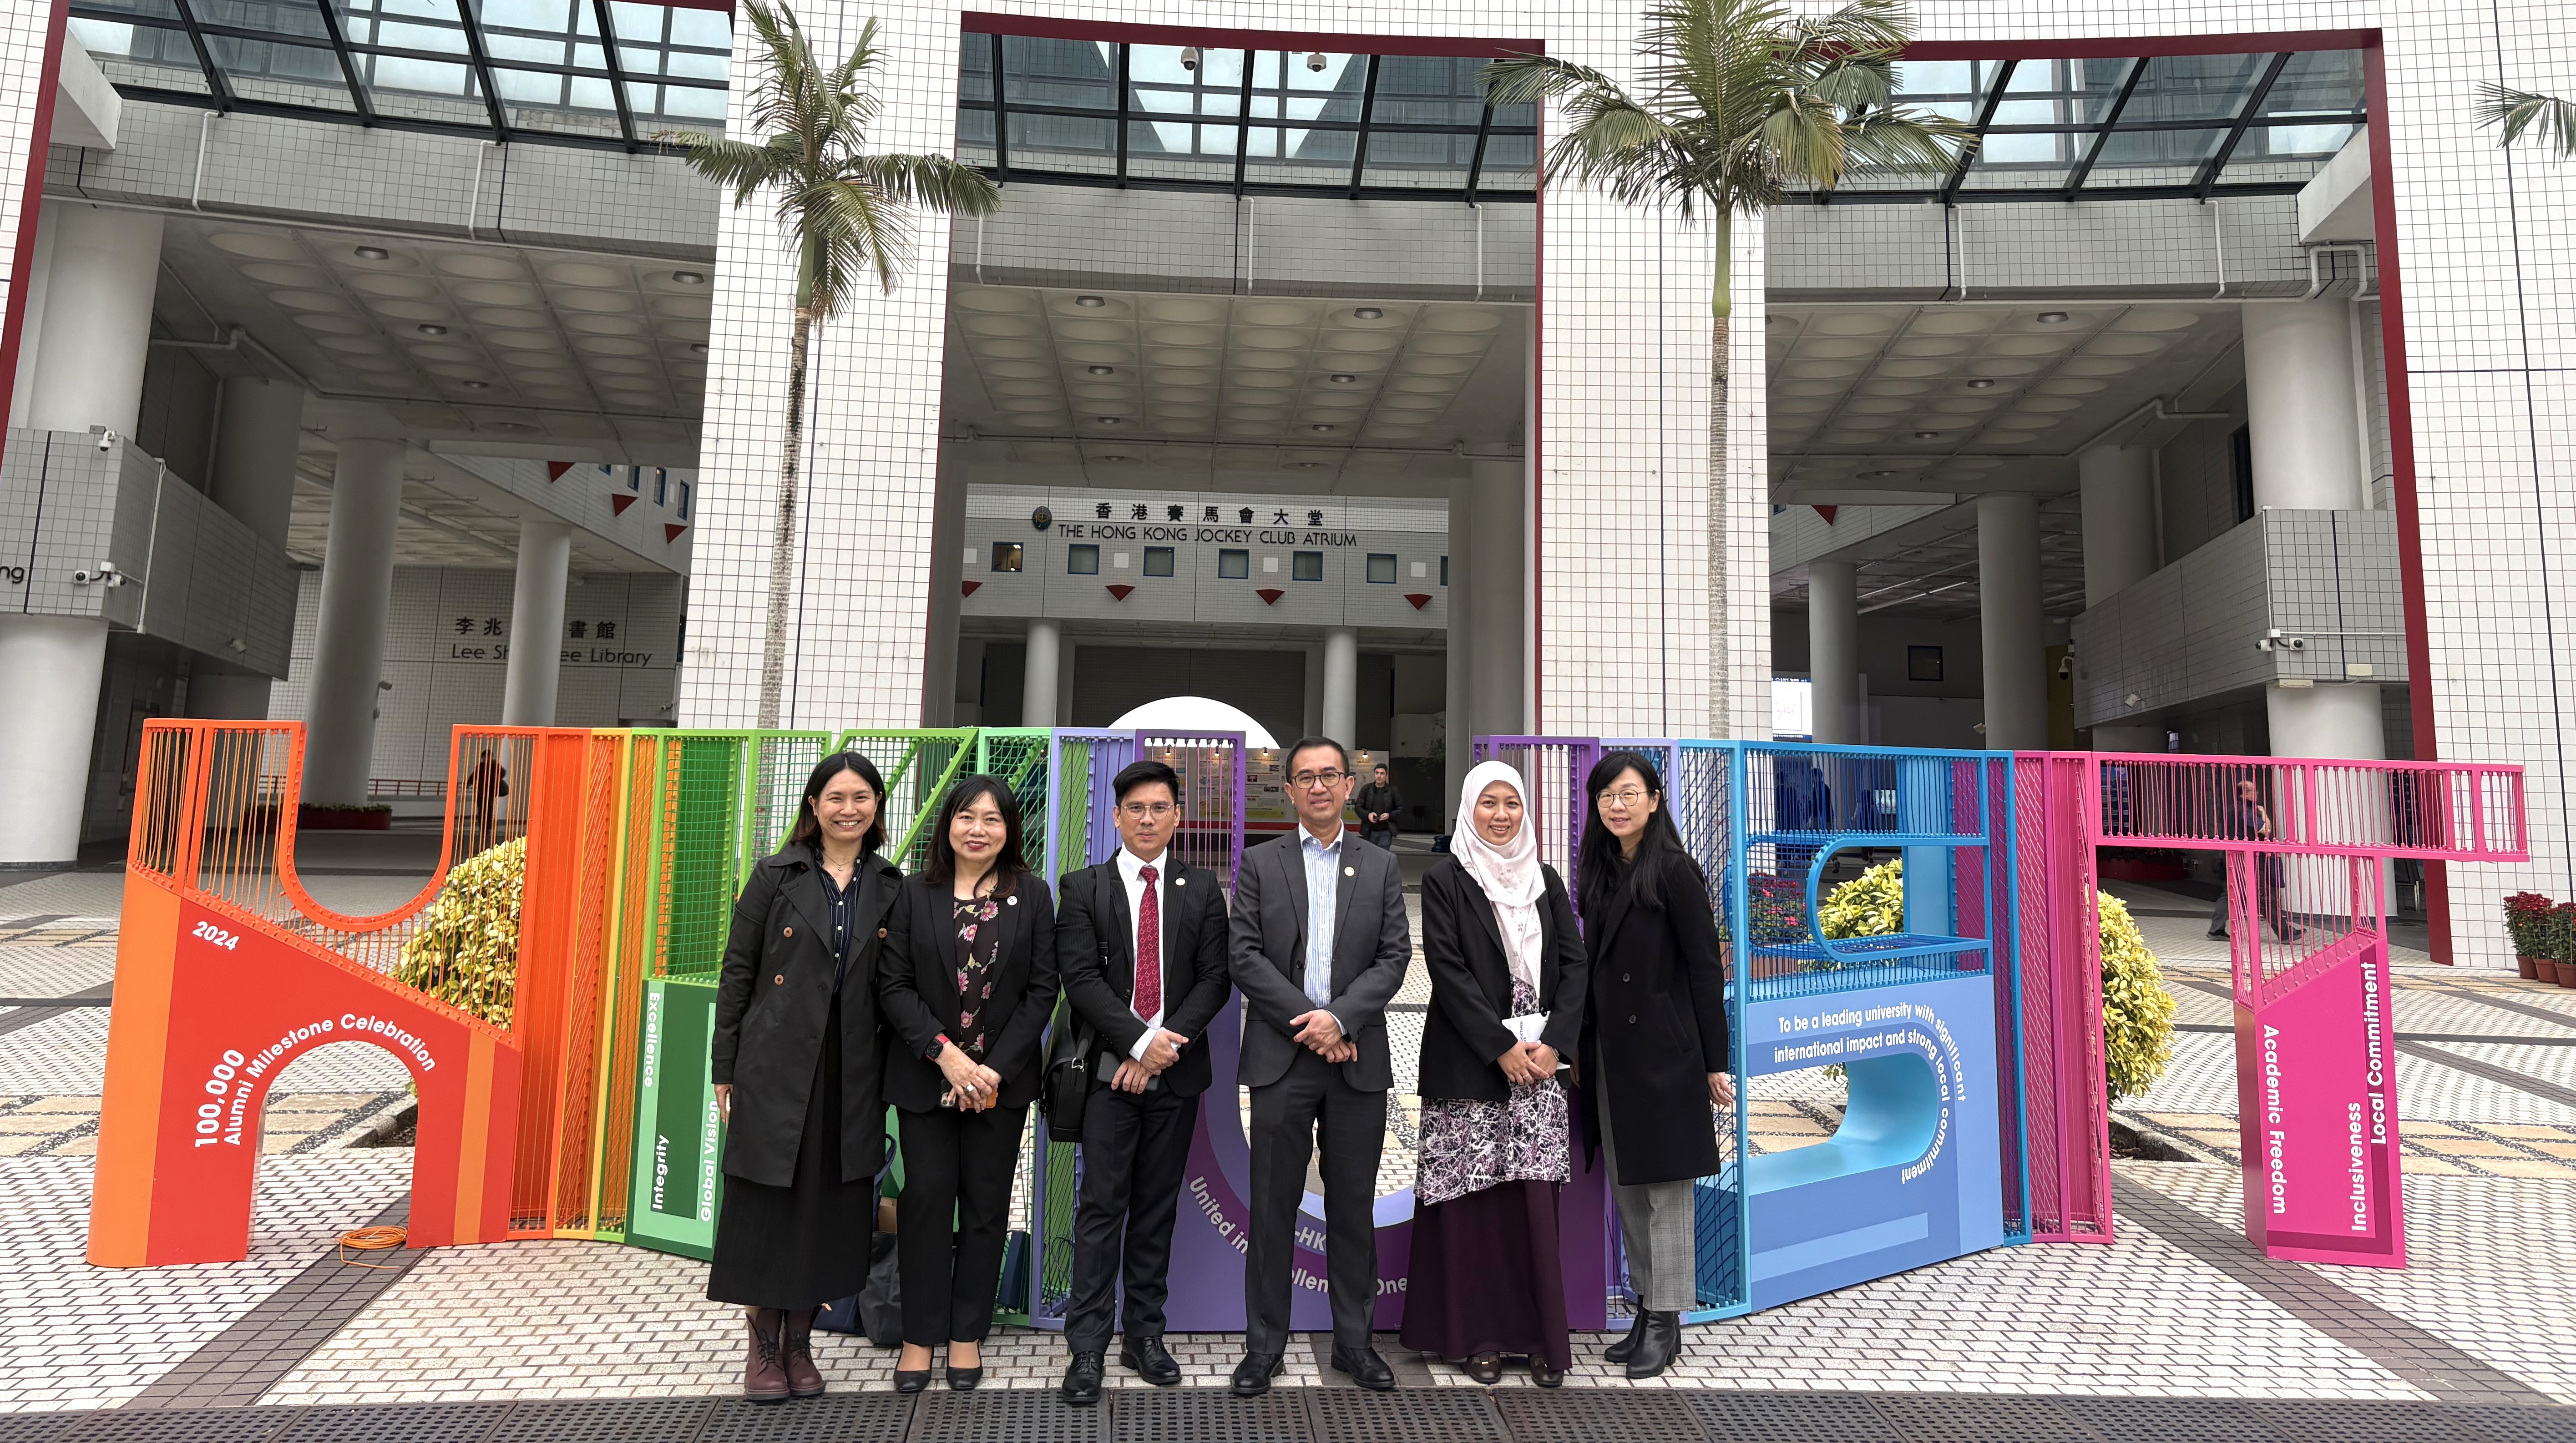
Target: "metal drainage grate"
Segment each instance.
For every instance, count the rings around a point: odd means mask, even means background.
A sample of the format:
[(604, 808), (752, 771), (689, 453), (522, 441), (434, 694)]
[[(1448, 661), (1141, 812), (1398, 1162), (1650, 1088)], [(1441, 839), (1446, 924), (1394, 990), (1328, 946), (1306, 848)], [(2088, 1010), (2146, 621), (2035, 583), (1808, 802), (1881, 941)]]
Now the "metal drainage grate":
[(92, 1413), (81, 1425), (59, 1436), (67, 1443), (267, 1443), (298, 1417), (299, 1409), (243, 1407), (211, 1409), (116, 1409)]
[(2101, 1436), (2049, 1399), (1995, 1395), (1974, 1396), (1960, 1395), (1890, 1394), (1873, 1398), (1873, 1405), (1911, 1443), (2105, 1443)]
[(310, 1408), (280, 1436), (280, 1443), (480, 1443), (512, 1405), (506, 1402), (364, 1406), (322, 1406)]
[(1633, 1393), (1615, 1390), (1540, 1390), (1515, 1388), (1495, 1391), (1490, 1397), (1514, 1443), (1705, 1443), (1701, 1428), (1682, 1398), (1674, 1393)]
[(1905, 1438), (1861, 1396), (1841, 1393), (1806, 1393), (1756, 1390), (1691, 1394), (1689, 1404), (1712, 1443), (1905, 1443)]
[(2106, 1438), (2126, 1443), (2287, 1443), (2283, 1432), (2235, 1399), (2070, 1397), (2057, 1400), (2062, 1407)]
[(853, 1392), (828, 1394), (820, 1398), (764, 1405), (737, 1398), (717, 1400), (697, 1443), (738, 1443), (742, 1440), (760, 1440), (764, 1443), (903, 1443), (912, 1419), (913, 1399), (903, 1394)]
[(2480, 1435), (2497, 1443), (2576, 1443), (2576, 1409), (2498, 1405), (2470, 1405), (2441, 1410), (2449, 1415), (2465, 1415), (2480, 1431)]
[(1511, 1443), (1480, 1389), (1472, 1394), (1459, 1389), (1417, 1389), (1383, 1394), (1345, 1387), (1315, 1389), (1310, 1396), (1319, 1443)]
[(92, 1415), (87, 1410), (66, 1410), (55, 1412), (31, 1412), (0, 1415), (0, 1443), (49, 1443)]
[(920, 1395), (910, 1436), (911, 1443), (1096, 1443), (1100, 1435), (1099, 1408), (1069, 1408), (1053, 1387), (965, 1393), (931, 1393)]
[(1256, 1399), (1239, 1399), (1223, 1388), (1149, 1390), (1121, 1388), (1106, 1395), (1115, 1443), (1278, 1443), (1316, 1443), (1301, 1391), (1277, 1391)]
[(689, 1443), (696, 1438), (715, 1400), (699, 1397), (525, 1401), (514, 1405), (488, 1439), (488, 1443)]
[[(2497, 1443), (2506, 1436), (2480, 1427), (2470, 1409), (2405, 1402), (2378, 1403), (2354, 1401), (2306, 1399), (2280, 1402), (2258, 1401), (2249, 1405), (2283, 1434), (2302, 1443), (2383, 1443), (2383, 1439), (2406, 1443)], [(2576, 1420), (2567, 1409), (2507, 1409), (2499, 1411), (2532, 1414), (2545, 1430), (2513, 1434), (2513, 1443), (2542, 1439), (2576, 1440)]]

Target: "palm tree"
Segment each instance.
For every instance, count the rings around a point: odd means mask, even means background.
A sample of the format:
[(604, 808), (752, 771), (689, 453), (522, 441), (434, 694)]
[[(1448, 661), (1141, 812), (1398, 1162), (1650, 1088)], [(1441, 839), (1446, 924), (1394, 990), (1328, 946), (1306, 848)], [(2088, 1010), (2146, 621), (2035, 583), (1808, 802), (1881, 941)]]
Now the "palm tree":
[(865, 272), (890, 293), (912, 258), (912, 211), (978, 215), (991, 211), (1001, 198), (995, 183), (976, 168), (944, 155), (866, 152), (868, 130), (879, 110), (878, 98), (864, 83), (886, 58), (876, 45), (877, 21), (869, 19), (847, 57), (828, 69), (817, 60), (792, 8), (751, 0), (743, 10), (759, 42), (762, 71), (748, 99), (743, 128), (761, 141), (676, 132), (659, 137), (680, 145), (691, 168), (731, 189), (737, 209), (765, 190), (775, 190), (778, 228), (798, 256), (785, 431), (770, 571), (757, 726), (779, 726), (792, 581), (810, 338), (814, 327), (840, 313)]
[(1560, 100), (1565, 129), (1550, 147), (1542, 183), (1574, 182), (1602, 189), (1621, 204), (1672, 207), (1687, 221), (1706, 213), (1714, 232), (1709, 481), (1711, 733), (1728, 733), (1726, 485), (1732, 218), (1762, 214), (1800, 188), (1830, 189), (1848, 174), (1870, 170), (1947, 171), (1975, 141), (1969, 126), (1892, 104), (1893, 63), (1911, 36), (1911, 15), (1900, 0), (1854, 0), (1825, 15), (1802, 19), (1777, 0), (1656, 0), (1639, 41), (1641, 91), (1632, 93), (1598, 70), (1539, 55), (1515, 55), (1488, 65), (1482, 73), (1491, 104)]
[(2540, 93), (2516, 90), (2494, 83), (2482, 84), (2477, 109), (2481, 128), (2500, 125), (2503, 129), (2500, 145), (2511, 146), (2536, 124), (2562, 161), (2576, 155), (2576, 102)]

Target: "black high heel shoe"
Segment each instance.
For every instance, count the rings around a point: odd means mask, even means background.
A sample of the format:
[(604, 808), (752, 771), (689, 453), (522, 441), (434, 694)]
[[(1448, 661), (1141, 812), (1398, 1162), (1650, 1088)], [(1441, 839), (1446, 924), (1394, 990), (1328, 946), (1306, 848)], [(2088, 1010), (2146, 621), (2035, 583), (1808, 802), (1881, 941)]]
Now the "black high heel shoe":
[(980, 1384), (985, 1369), (980, 1364), (973, 1367), (962, 1367), (952, 1364), (946, 1367), (946, 1379), (950, 1389), (956, 1391), (972, 1391)]
[(899, 1368), (892, 1372), (896, 1391), (901, 1394), (914, 1394), (927, 1390), (932, 1377), (932, 1369), (904, 1370)]

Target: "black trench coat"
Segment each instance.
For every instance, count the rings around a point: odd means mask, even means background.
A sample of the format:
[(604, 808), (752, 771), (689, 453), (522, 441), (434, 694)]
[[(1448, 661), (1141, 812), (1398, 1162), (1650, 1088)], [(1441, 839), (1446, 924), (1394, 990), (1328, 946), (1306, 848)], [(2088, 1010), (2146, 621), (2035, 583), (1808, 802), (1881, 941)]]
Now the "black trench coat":
[[(1502, 1020), (1511, 1013), (1513, 983), (1498, 921), (1489, 897), (1454, 857), (1443, 857), (1427, 872), (1422, 887), (1422, 948), (1432, 981), (1432, 1004), (1426, 1016), (1420, 1056), (1418, 1092), (1422, 1098), (1508, 1101), (1511, 1091), (1497, 1060), (1516, 1041)], [(1566, 889), (1554, 869), (1545, 867), (1545, 890), (1539, 904), (1543, 941), (1538, 1010), (1551, 1014), (1542, 1040), (1568, 1061), (1576, 1059), (1586, 1009), (1588, 962)]]
[[(735, 1087), (722, 1164), (727, 1174), (772, 1187), (791, 1186), (831, 1005), (836, 959), (830, 944), (831, 912), (815, 849), (797, 843), (755, 863), (738, 899), (718, 986), (712, 1046), (712, 1080)], [(884, 1110), (879, 1086), (883, 1064), (877, 972), (885, 917), (903, 881), (899, 869), (871, 852), (855, 868), (857, 939), (840, 988), (842, 1051), (841, 1181), (871, 1179), (884, 1161)]]
[[(1729, 1056), (1724, 953), (1701, 874), (1687, 854), (1664, 852), (1657, 876), (1658, 906), (1636, 902), (1632, 888), (1621, 885), (1587, 928), (1591, 1004), (1584, 1021), (1584, 1078), (1604, 1077), (1607, 1090), (1607, 1124), (1615, 1140), (1620, 1184), (1632, 1186), (1697, 1178), (1717, 1173), (1721, 1159), (1708, 1093), (1707, 1074), (1733, 1071)], [(1602, 1088), (1586, 1087), (1598, 1108)]]

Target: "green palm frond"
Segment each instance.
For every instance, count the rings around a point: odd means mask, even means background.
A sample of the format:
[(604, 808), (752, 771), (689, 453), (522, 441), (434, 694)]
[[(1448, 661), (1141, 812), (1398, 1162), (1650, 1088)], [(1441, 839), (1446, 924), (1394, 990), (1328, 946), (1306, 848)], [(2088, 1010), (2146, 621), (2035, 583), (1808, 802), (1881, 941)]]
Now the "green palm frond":
[(2576, 101), (2489, 83), (2481, 86), (2476, 109), (2480, 127), (2502, 126), (2501, 144), (2510, 146), (2536, 125), (2561, 160), (2576, 156)]
[(914, 255), (912, 227), (915, 212), (981, 215), (999, 202), (998, 188), (980, 172), (947, 156), (872, 152), (866, 146), (881, 103), (869, 81), (885, 60), (874, 18), (865, 23), (847, 55), (834, 65), (821, 64), (793, 9), (764, 0), (749, 0), (743, 10), (761, 70), (745, 101), (741, 131), (760, 140), (713, 137), (683, 132), (660, 137), (681, 147), (688, 165), (728, 189), (738, 207), (764, 191), (775, 191), (777, 224), (799, 258), (798, 306), (820, 320), (839, 313), (863, 273), (891, 292)]

